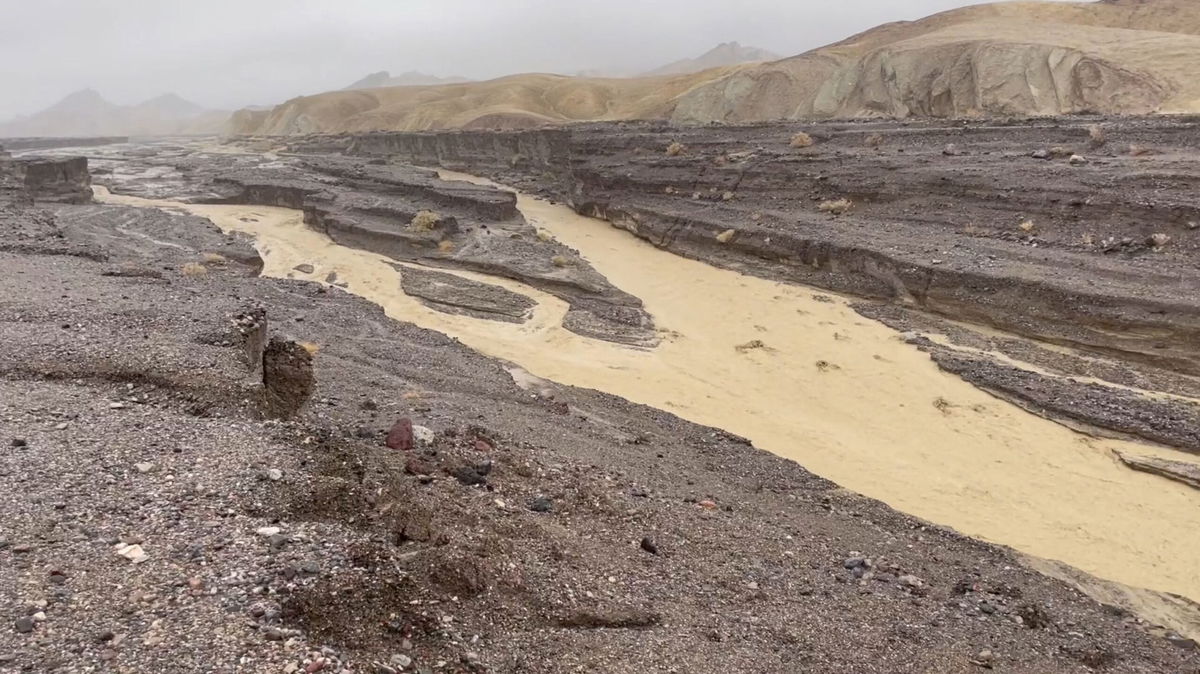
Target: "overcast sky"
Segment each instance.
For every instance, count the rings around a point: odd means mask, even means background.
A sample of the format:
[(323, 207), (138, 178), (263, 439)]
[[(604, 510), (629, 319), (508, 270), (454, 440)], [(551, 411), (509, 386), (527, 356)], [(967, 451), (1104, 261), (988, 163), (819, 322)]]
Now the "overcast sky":
[(531, 71), (569, 73), (595, 69), (643, 71), (680, 58), (695, 56), (723, 41), (738, 41), (789, 56), (837, 40), (883, 22), (915, 18), (972, 2), (961, 0), (497, 0), (0, 0), (0, 120), (41, 110), (74, 90), (92, 87), (117, 104), (132, 104), (170, 91), (207, 107), (229, 109), (255, 104), (276, 104), (294, 96), (341, 88), (370, 72), (416, 70), (440, 76), (458, 75), (477, 79)]

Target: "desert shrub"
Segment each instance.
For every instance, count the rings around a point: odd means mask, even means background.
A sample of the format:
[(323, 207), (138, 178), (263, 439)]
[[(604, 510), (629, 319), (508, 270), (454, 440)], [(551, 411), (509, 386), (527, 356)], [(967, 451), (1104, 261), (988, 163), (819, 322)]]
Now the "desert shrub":
[(805, 132), (798, 132), (793, 135), (789, 143), (792, 148), (806, 148), (811, 146), (814, 144), (814, 140), (810, 135)]
[(844, 198), (834, 200), (827, 200), (822, 202), (818, 205), (818, 209), (823, 212), (829, 213), (835, 215), (841, 215), (851, 210), (854, 204), (851, 200)]
[(561, 268), (569, 266), (570, 262), (565, 256), (559, 255), (555, 255), (551, 260), (552, 264), (556, 266)]
[(687, 149), (684, 145), (678, 142), (672, 142), (667, 146), (666, 151), (667, 156), (677, 156), (683, 153)]
[(208, 273), (208, 269), (203, 264), (195, 262), (185, 264), (182, 268), (182, 272), (185, 276), (192, 277), (197, 277), (206, 275)]
[(882, 146), (885, 140), (883, 135), (879, 133), (872, 133), (864, 139), (864, 146), (871, 148), (878, 148)]
[(1171, 241), (1171, 237), (1164, 233), (1154, 233), (1147, 240), (1148, 244), (1156, 248), (1161, 248), (1167, 245)]
[(722, 244), (730, 242), (736, 234), (736, 230), (732, 229), (728, 229), (716, 235), (716, 240)]
[(439, 214), (432, 211), (422, 210), (413, 217), (408, 226), (410, 230), (420, 232), (429, 232), (436, 228), (441, 219)]
[(721, 197), (723, 201), (731, 201), (735, 195), (731, 190), (723, 192)]
[(1037, 228), (1035, 224), (1032, 220), (1027, 220), (1022, 222), (1018, 225), (1018, 229), (1023, 232), (1028, 234), (1032, 234), (1036, 232)]
[(537, 236), (538, 240), (542, 242), (551, 242), (554, 237), (549, 231), (545, 230), (537, 230)]
[(1105, 129), (1098, 124), (1094, 124), (1088, 127), (1089, 143), (1090, 147), (1094, 149), (1104, 146), (1107, 142), (1107, 135)]
[(218, 265), (222, 265), (227, 263), (228, 259), (224, 256), (220, 254), (212, 252), (207, 252), (202, 255), (202, 259), (205, 264)]
[(297, 342), (300, 346), (311, 355), (315, 355), (320, 349), (320, 345), (314, 342), (308, 341)]
[(455, 245), (452, 241), (448, 240), (444, 240), (439, 242), (438, 246), (438, 250), (443, 253), (449, 253), (455, 251)]

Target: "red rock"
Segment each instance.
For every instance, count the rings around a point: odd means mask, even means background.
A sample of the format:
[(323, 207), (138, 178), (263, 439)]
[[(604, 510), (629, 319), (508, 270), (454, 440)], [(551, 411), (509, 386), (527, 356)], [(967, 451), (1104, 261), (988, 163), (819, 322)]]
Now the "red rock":
[(405, 472), (411, 475), (432, 475), (436, 468), (430, 463), (413, 457), (406, 462), (405, 468)]
[(323, 658), (315, 660), (306, 667), (305, 671), (309, 674), (320, 671), (325, 668), (326, 662)]
[(697, 503), (698, 506), (707, 509), (714, 509), (717, 507), (716, 503), (710, 500), (704, 500)]
[(412, 421), (406, 417), (397, 421), (389, 431), (386, 438), (386, 446), (392, 449), (403, 450), (412, 450), (414, 446), (413, 428)]
[(488, 441), (484, 439), (480, 438), (475, 440), (474, 446), (475, 450), (483, 452), (488, 452), (493, 450), (492, 444)]

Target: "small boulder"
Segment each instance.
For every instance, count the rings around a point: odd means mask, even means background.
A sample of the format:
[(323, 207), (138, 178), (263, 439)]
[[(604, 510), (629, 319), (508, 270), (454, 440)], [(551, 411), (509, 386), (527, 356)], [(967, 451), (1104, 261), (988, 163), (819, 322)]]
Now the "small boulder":
[(414, 428), (412, 422), (409, 418), (405, 417), (397, 421), (388, 432), (385, 442), (387, 447), (392, 449), (408, 451), (414, 449)]

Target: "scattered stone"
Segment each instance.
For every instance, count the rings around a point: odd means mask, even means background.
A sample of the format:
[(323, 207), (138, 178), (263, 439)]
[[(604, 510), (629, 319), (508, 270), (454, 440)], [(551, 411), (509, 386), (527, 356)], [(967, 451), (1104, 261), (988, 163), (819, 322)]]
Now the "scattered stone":
[(323, 658), (318, 658), (310, 663), (305, 669), (306, 674), (311, 674), (323, 670), (326, 665), (326, 660)]
[(400, 654), (391, 655), (390, 663), (402, 670), (408, 668), (412, 663), (412, 658), (406, 655)]
[(116, 636), (114, 632), (110, 630), (106, 630), (101, 632), (96, 635), (95, 640), (99, 643), (106, 643), (112, 641)]
[(1048, 627), (1052, 625), (1052, 620), (1047, 612), (1039, 606), (1035, 604), (1028, 604), (1021, 607), (1017, 610), (1017, 615), (1021, 620), (1022, 624), (1029, 629), (1040, 629)]
[(303, 573), (309, 575), (317, 575), (320, 571), (320, 567), (317, 561), (309, 560), (301, 563), (299, 569)]
[(140, 563), (148, 559), (148, 555), (139, 544), (123, 544), (118, 546), (116, 553), (134, 563)]
[(300, 264), (293, 267), (294, 270), (303, 274), (313, 274), (315, 270), (314, 266), (310, 264)]
[(271, 641), (281, 641), (286, 637), (282, 630), (274, 627), (263, 630), (263, 635), (266, 640)]
[(119, 402), (114, 402), (109, 404), (109, 409), (117, 410), (120, 409), (124, 409), (128, 407), (127, 403)]
[(135, 464), (135, 468), (136, 468), (138, 472), (143, 474), (151, 472), (155, 468), (155, 464), (148, 462), (140, 462)]
[(282, 530), (280, 527), (266, 526), (265, 527), (261, 527), (256, 530), (257, 535), (268, 538), (280, 534)]
[(11, 446), (15, 448), (22, 448), (27, 446), (28, 444), (26, 439), (18, 437), (11, 439)]
[(869, 568), (873, 565), (870, 559), (859, 557), (852, 557), (846, 559), (843, 563), (844, 569), (851, 570), (858, 568)]
[(414, 447), (414, 430), (412, 422), (409, 418), (405, 417), (397, 421), (388, 432), (385, 442), (387, 447), (396, 450), (412, 450)]
[(428, 445), (432, 444), (435, 438), (435, 434), (433, 430), (427, 427), (419, 425), (414, 425), (412, 428), (413, 436), (416, 442), (422, 445)]
[(275, 468), (265, 470), (262, 474), (263, 478), (269, 481), (281, 481), (284, 475), (282, 470)]
[(640, 543), (641, 549), (651, 554), (655, 555), (659, 555), (659, 549), (655, 542), (648, 536), (642, 539)]
[(532, 512), (545, 513), (552, 512), (553, 508), (553, 502), (548, 498), (543, 496), (539, 496), (532, 501), (529, 507)]
[(476, 451), (485, 452), (489, 452), (494, 449), (493, 445), (486, 439), (479, 438), (475, 440), (474, 447)]
[(465, 466), (454, 472), (454, 477), (462, 484), (467, 486), (482, 485), (487, 483), (486, 477), (480, 474), (475, 468), (469, 466)]
[(988, 669), (993, 669), (995, 662), (995, 657), (993, 653), (990, 649), (983, 649), (971, 660), (971, 664)]
[(946, 156), (960, 156), (962, 152), (956, 144), (951, 143), (946, 145), (941, 153)]
[(1167, 245), (1171, 241), (1171, 237), (1169, 235), (1162, 233), (1154, 233), (1147, 238), (1147, 245), (1156, 248), (1161, 248)]
[(1035, 150), (1031, 155), (1032, 158), (1042, 160), (1047, 160), (1051, 159), (1051, 155), (1049, 151), (1044, 149)]
[(911, 574), (899, 576), (898, 581), (902, 586), (912, 588), (918, 588), (923, 586), (924, 584), (922, 580), (916, 576)]
[(432, 463), (423, 460), (416, 457), (413, 457), (408, 459), (405, 465), (405, 473), (412, 475), (427, 476), (433, 474), (436, 468)]
[(1089, 160), (1082, 156), (1077, 154), (1073, 154), (1069, 159), (1069, 163), (1074, 166), (1079, 166), (1088, 164)]
[(15, 628), (18, 633), (29, 633), (33, 631), (34, 627), (34, 619), (30, 616), (24, 616), (19, 618), (15, 622)]

